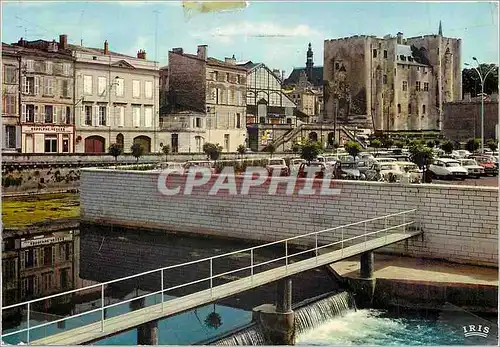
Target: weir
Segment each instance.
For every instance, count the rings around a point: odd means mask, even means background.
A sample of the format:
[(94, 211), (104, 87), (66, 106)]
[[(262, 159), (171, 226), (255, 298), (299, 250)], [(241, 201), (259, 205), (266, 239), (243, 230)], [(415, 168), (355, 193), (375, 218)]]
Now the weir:
[[(296, 337), (309, 330), (317, 327), (328, 320), (340, 316), (342, 316), (351, 311), (356, 310), (356, 304), (352, 295), (346, 291), (333, 294), (323, 295), (318, 298), (314, 298), (301, 303), (294, 308), (294, 317), (295, 333)], [(210, 344), (215, 345), (227, 346), (234, 345), (264, 345), (269, 344), (259, 324), (255, 323), (252, 326), (246, 327)]]

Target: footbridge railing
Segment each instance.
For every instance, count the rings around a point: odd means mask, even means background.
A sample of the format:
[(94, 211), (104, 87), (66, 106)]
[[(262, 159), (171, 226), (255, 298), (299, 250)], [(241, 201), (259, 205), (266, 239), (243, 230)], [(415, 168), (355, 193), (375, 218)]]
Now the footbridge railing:
[[(346, 249), (346, 258), (350, 256), (348, 250), (354, 246), (369, 249), (371, 240), (377, 239), (382, 247), (393, 242), (389, 236), (396, 234), (413, 234), (420, 229), (415, 209), (413, 209), (331, 228), (295, 236), (232, 252), (143, 272), (101, 283), (8, 306), (2, 308), (3, 315), (10, 310), (25, 310), (26, 318), (20, 329), (0, 335), (3, 341), (10, 336), (24, 334), (23, 341), (28, 344), (43, 337), (65, 332), (59, 329), (47, 334), (40, 334), (41, 329), (84, 316), (91, 316), (90, 320), (82, 325), (100, 323), (101, 332), (106, 329), (106, 320), (110, 318), (113, 308), (141, 299), (153, 298), (160, 301), (162, 311), (169, 305), (168, 301), (172, 299), (172, 293), (196, 285), (195, 292), (210, 289), (210, 296), (213, 297), (213, 292), (222, 281), (230, 282), (236, 279), (249, 278), (251, 282), (257, 274), (274, 268), (287, 268), (290, 264), (306, 259), (316, 258), (316, 263), (321, 255), (329, 252), (340, 251), (343, 257)], [(65, 317), (37, 324), (33, 323), (30, 316), (32, 312), (36, 310), (35, 306), (45, 301), (57, 299), (69, 295), (76, 295), (89, 291), (100, 291), (99, 307)], [(158, 286), (157, 290), (127, 299), (116, 299), (112, 304), (106, 299), (106, 289), (110, 287), (134, 285), (153, 279)], [(258, 252), (271, 246), (274, 256), (265, 258)], [(186, 278), (182, 275), (189, 273), (188, 269), (194, 267), (199, 278)], [(173, 279), (179, 281), (174, 285), (168, 285)], [(314, 264), (309, 267), (314, 268)]]

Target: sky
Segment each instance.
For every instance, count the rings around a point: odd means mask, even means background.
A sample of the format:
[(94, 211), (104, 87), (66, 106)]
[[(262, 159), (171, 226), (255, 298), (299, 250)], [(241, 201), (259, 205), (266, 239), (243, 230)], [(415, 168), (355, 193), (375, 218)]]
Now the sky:
[(70, 43), (102, 48), (104, 41), (108, 40), (110, 50), (134, 56), (139, 49), (146, 49), (148, 59), (159, 61), (161, 66), (168, 64), (168, 51), (175, 47), (182, 47), (186, 53), (195, 53), (199, 44), (208, 44), (208, 55), (222, 60), (233, 55), (240, 61), (262, 62), (272, 69), (286, 70), (286, 76), (296, 67), (305, 67), (307, 46), (310, 41), (314, 52), (314, 66), (323, 66), (323, 40), (365, 34), (381, 37), (401, 31), (406, 37), (430, 34), (437, 34), (440, 19), (442, 21), (443, 35), (462, 39), (462, 61), (473, 63), (472, 56), (476, 56), (481, 63), (499, 63), (498, 3), (490, 2), (326, 2), (303, 1), (299, 2), (265, 2), (249, 1), (248, 7), (232, 11), (207, 13), (186, 12), (180, 1), (146, 2), (116, 1), (94, 1), (38, 2), (2, 1), (2, 42), (11, 43), (16, 42), (22, 37), (29, 40), (44, 39), (57, 41), (60, 34), (67, 34)]

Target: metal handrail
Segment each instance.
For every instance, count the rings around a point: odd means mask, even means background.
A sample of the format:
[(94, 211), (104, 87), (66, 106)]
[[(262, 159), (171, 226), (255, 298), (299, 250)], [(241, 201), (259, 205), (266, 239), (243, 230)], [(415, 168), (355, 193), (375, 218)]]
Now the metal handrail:
[[(335, 245), (341, 244), (341, 250), (343, 255), (344, 243), (350, 241), (363, 237), (366, 246), (367, 236), (385, 232), (386, 239), (388, 230), (400, 228), (406, 233), (406, 227), (416, 223), (416, 221), (406, 222), (406, 215), (418, 211), (413, 209), (384, 216), (369, 219), (340, 226), (295, 236), (280, 240), (219, 255), (147, 271), (137, 274), (60, 293), (8, 306), (2, 308), (2, 311), (21, 306), (27, 305), (28, 313), (29, 318), (30, 308), (31, 304), (53, 298), (99, 287), (101, 288), (101, 307), (99, 308), (30, 327), (29, 320), (26, 328), (17, 330), (6, 334), (1, 334), (2, 338), (28, 331), (27, 338), (28, 345), (30, 337), (29, 334), (30, 330), (37, 329), (49, 325), (96, 312), (101, 311), (101, 331), (104, 331), (104, 310), (108, 308), (113, 307), (158, 294), (162, 294), (162, 308), (163, 310), (164, 296), (165, 292), (185, 287), (207, 281), (210, 281), (210, 288), (211, 292), (213, 288), (213, 280), (220, 277), (241, 271), (250, 270), (250, 276), (253, 282), (254, 270), (257, 267), (284, 260), (286, 263), (285, 267), (288, 268), (289, 258), (295, 257), (310, 252), (315, 252), (316, 260), (319, 255), (318, 250)], [(151, 274), (161, 272), (161, 290), (111, 304), (105, 306), (104, 299), (104, 287), (110, 284), (136, 278), (140, 276)], [(164, 288), (164, 271), (172, 269), (204, 262), (210, 261), (210, 276), (186, 283), (167, 288)], [(214, 274), (213, 267), (213, 260), (245, 252), (250, 252), (250, 266), (244, 267), (218, 274)], [(255, 263), (254, 256), (255, 250), (285, 242), (285, 256), (278, 257), (261, 263)], [(289, 241), (311, 236), (315, 235), (315, 243), (314, 248), (290, 254), (288, 250)], [(318, 235), (329, 232), (335, 232), (340, 229), (341, 231), (341, 240), (324, 245), (318, 245)], [(359, 225), (364, 224), (364, 230), (363, 234), (344, 239), (344, 229), (350, 227)], [(366, 232), (366, 224), (377, 220), (384, 220), (384, 228), (373, 232)], [(388, 218), (403, 215), (403, 223), (393, 226), (387, 227)]]

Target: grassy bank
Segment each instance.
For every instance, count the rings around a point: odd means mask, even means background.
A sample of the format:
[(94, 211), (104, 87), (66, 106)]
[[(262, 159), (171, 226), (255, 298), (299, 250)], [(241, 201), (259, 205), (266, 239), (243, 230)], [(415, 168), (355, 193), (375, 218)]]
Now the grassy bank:
[(51, 220), (57, 220), (78, 217), (80, 213), (79, 200), (79, 195), (72, 193), (62, 193), (58, 194), (50, 194), (2, 198), (2, 220), (4, 229), (21, 229), (35, 223)]

